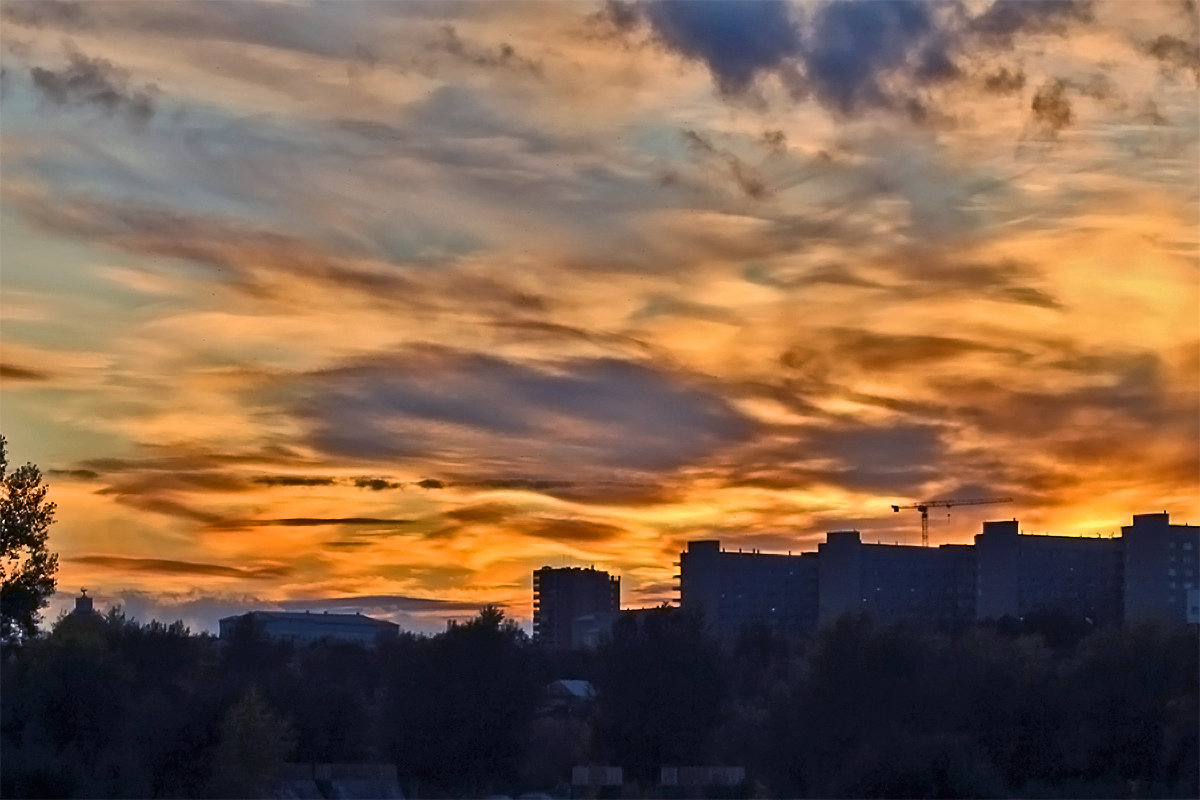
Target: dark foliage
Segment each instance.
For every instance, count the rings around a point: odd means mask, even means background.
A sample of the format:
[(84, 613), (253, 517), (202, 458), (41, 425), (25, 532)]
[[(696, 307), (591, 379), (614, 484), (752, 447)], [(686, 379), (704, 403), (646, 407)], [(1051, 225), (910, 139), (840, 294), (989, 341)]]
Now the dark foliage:
[[(613, 764), (625, 767), (626, 793), (657, 794), (658, 767), (731, 764), (747, 767), (747, 786), (704, 790), (710, 796), (926, 797), (1195, 797), (1200, 790), (1198, 728), (1200, 669), (1195, 628), (1136, 625), (1093, 629), (1086, 621), (1046, 615), (944, 634), (847, 617), (808, 639), (784, 638), (766, 629), (747, 630), (735, 642), (715, 643), (696, 619), (668, 608), (623, 619), (596, 653), (545, 654), (496, 608), (432, 637), (404, 636), (371, 649), (331, 641), (303, 647), (269, 640), (248, 625), (224, 643), (175, 625), (137, 624), (119, 612), (62, 617), (51, 633), (5, 649), (0, 677), (0, 788), (4, 797), (199, 797), (260, 795), (280, 763), (395, 763), (408, 797), (463, 797), (543, 791), (566, 796), (570, 764)], [(599, 691), (595, 703), (550, 711), (541, 689), (555, 678), (591, 679)]]
[(57, 555), (48, 550), (48, 533), (54, 517), (55, 504), (47, 500), (48, 487), (43, 483), (41, 473), (35, 465), (28, 463), (9, 472), (5, 438), (0, 435), (0, 642), (14, 642), (35, 634), (40, 612), (56, 587)]

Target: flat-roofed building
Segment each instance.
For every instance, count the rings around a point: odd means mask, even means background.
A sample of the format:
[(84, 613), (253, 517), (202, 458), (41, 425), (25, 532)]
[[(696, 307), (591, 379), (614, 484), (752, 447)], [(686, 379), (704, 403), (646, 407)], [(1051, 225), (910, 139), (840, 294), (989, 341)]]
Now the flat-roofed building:
[(300, 644), (306, 644), (326, 639), (372, 646), (382, 637), (396, 637), (400, 627), (394, 623), (365, 616), (361, 614), (341, 614), (298, 612), (255, 611), (223, 618), (219, 622), (219, 639), (228, 640), (234, 636), (239, 626), (248, 624), (272, 638), (290, 640)]
[[(604, 632), (596, 626), (611, 625), (620, 609), (620, 578), (594, 568), (567, 567), (559, 568), (545, 566), (533, 572), (533, 624), (535, 641), (551, 649), (578, 649), (591, 645)], [(591, 620), (580, 620), (588, 616)]]
[(1083, 616), (1095, 622), (1112, 622), (1122, 619), (1122, 540), (1113, 538), (1037, 535), (1019, 534), (1017, 520), (985, 522), (983, 532), (975, 537), (977, 572), (977, 616), (981, 619), (997, 619), (1005, 616), (1020, 617), (1035, 611), (1055, 610)]
[(1200, 527), (1170, 523), (1168, 513), (1135, 514), (1131, 525), (1122, 527), (1124, 581), (1123, 586), (1124, 613), (1127, 620), (1154, 619), (1176, 622), (1188, 621), (1188, 591), (1197, 588), (1200, 570)]
[(779, 631), (792, 632), (807, 631), (816, 625), (817, 615), (818, 581), (816, 553), (791, 555), (721, 550), (719, 540), (689, 542), (680, 559), (681, 608), (701, 614), (709, 627), (726, 637), (734, 636), (747, 627), (766, 626)]
[(972, 543), (924, 547), (864, 543), (858, 531), (831, 531), (816, 552), (783, 555), (723, 550), (717, 540), (692, 541), (680, 556), (681, 606), (702, 613), (710, 627), (726, 636), (754, 623), (802, 632), (846, 614), (867, 613), (882, 619), (904, 620), (950, 629), (979, 620), (1019, 617), (1038, 611), (1061, 611), (1101, 623), (1150, 618), (1182, 623), (1196, 617), (1195, 600), (1200, 583), (1200, 527), (1170, 523), (1167, 513), (1135, 515), (1120, 537), (1088, 537), (1021, 534), (1017, 520), (987, 521)]
[(825, 624), (845, 614), (868, 613), (881, 619), (917, 621), (944, 628), (958, 627), (972, 622), (975, 615), (975, 562), (973, 549), (968, 545), (943, 545), (932, 547), (862, 543), (859, 531), (829, 532), (826, 542), (819, 545), (819, 622)]

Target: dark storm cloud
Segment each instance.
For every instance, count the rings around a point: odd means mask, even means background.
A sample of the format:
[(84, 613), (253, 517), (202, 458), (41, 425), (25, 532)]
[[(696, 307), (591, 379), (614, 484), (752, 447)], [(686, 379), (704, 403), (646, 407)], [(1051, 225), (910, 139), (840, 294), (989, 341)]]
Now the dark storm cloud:
[(722, 94), (738, 94), (748, 89), (759, 73), (777, 70), (799, 51), (799, 34), (791, 6), (781, 0), (694, 0), (690, 2), (672, 2), (668, 0), (657, 0), (643, 5), (643, 11), (658, 39), (663, 45), (688, 57), (705, 63)]
[(964, 55), (984, 49), (1006, 52), (1018, 34), (1064, 30), (1070, 25), (1090, 20), (1090, 4), (1068, 0), (1000, 0), (975, 15), (967, 4), (956, 2), (933, 4), (919, 0), (836, 0), (813, 6), (794, 6), (778, 0), (704, 0), (700, 2), (645, 1), (639, 4), (610, 2), (596, 18), (617, 33), (630, 33), (645, 23), (657, 44), (707, 66), (719, 91), (728, 97), (747, 94), (761, 76), (775, 75), (797, 100), (810, 95), (827, 107), (848, 115), (871, 109), (900, 110), (919, 120), (932, 116), (923, 94), (925, 89), (963, 74)]
[(762, 133), (761, 140), (763, 144), (776, 154), (781, 155), (787, 153), (787, 137), (783, 130), (767, 130)]
[(138, 88), (130, 86), (127, 73), (103, 59), (89, 57), (75, 50), (68, 50), (68, 63), (60, 69), (54, 70), (36, 66), (31, 68), (30, 75), (33, 85), (45, 98), (58, 105), (97, 106), (110, 113), (122, 113), (137, 122), (145, 122), (153, 116), (155, 109), (154, 95), (158, 89), (148, 85)]
[[(1093, 421), (1088, 427), (1099, 426), (1101, 420), (1113, 430), (1126, 434), (1130, 427), (1189, 430), (1197, 424), (1194, 393), (1186, 403), (1172, 397), (1176, 389), (1167, 384), (1163, 365), (1157, 355), (1149, 352), (1132, 353), (1064, 354), (1064, 358), (1049, 362), (1049, 366), (1070, 371), (1088, 382), (1083, 386), (1057, 391), (1023, 390), (987, 379), (975, 379), (959, 382), (947, 379), (934, 381), (934, 387), (963, 403), (966, 416), (976, 419), (985, 429), (1020, 434), (1035, 430), (1049, 432), (1073, 429), (1081, 418)], [(1091, 432), (1100, 440), (1105, 430), (1097, 427)]]
[(163, 492), (240, 492), (250, 490), (251, 485), (236, 475), (210, 468), (181, 466), (176, 469), (147, 468), (117, 480), (109, 487), (98, 492), (107, 495), (145, 495)]
[(405, 484), (402, 482), (391, 481), (383, 478), (375, 478), (363, 476), (354, 479), (354, 485), (359, 488), (364, 488), (373, 491), (380, 491), (398, 488), (403, 488)]
[(535, 366), (488, 356), (426, 347), (389, 359), (377, 359), (311, 374), (292, 389), (303, 396), (297, 411), (310, 422), (315, 444), (333, 453), (383, 459), (469, 456), (499, 479), (512, 480), (537, 472), (551, 473), (564, 467), (586, 470), (621, 468), (648, 470), (672, 469), (750, 435), (751, 423), (697, 379), (657, 370), (645, 365), (609, 359), (576, 360)]
[(875, 2), (832, 2), (817, 11), (806, 53), (807, 81), (817, 96), (827, 104), (846, 114), (866, 108), (894, 106), (894, 100), (881, 81), (885, 73), (902, 69), (919, 81), (933, 81), (953, 76), (956, 71), (934, 26), (929, 3), (904, 0), (879, 0)]
[(1031, 102), (1032, 119), (1052, 136), (1070, 125), (1073, 119), (1073, 113), (1070, 101), (1066, 94), (1066, 84), (1059, 80), (1045, 82), (1037, 91)]
[(40, 382), (49, 380), (51, 376), (47, 373), (33, 369), (4, 363), (0, 365), (0, 378), (8, 380), (17, 381)]
[(281, 486), (285, 487), (308, 486), (319, 486), (334, 485), (338, 482), (335, 478), (320, 476), (280, 475), (272, 475), (252, 478), (253, 483), (266, 486)]
[[(903, 370), (929, 363), (951, 360), (967, 355), (991, 354), (1020, 359), (1024, 355), (1017, 350), (958, 337), (926, 335), (902, 335), (878, 333), (859, 329), (839, 328), (830, 330), (820, 338), (822, 351), (827, 349), (836, 359), (855, 363), (865, 369), (874, 371)], [(785, 354), (784, 363), (796, 362), (797, 355), (788, 359)]]
[(1189, 41), (1170, 35), (1164, 34), (1159, 36), (1146, 46), (1146, 52), (1163, 63), (1179, 68), (1191, 71), (1197, 81), (1200, 81), (1200, 44), (1195, 41)]
[(522, 510), (517, 506), (507, 503), (489, 502), (465, 506), (445, 512), (444, 516), (460, 522), (476, 522), (488, 524), (500, 523), (523, 514)]
[(813, 431), (803, 437), (805, 456), (818, 459), (832, 459), (836, 466), (828, 470), (828, 477), (838, 485), (863, 490), (912, 492), (925, 481), (939, 476), (939, 466), (945, 462), (946, 454), (942, 428), (936, 426), (903, 424), (888, 426), (877, 426), (854, 423), (843, 424)]
[(179, 501), (164, 497), (121, 493), (105, 489), (98, 493), (105, 494), (116, 494), (117, 502), (142, 510), (212, 526), (220, 526), (226, 524), (227, 520), (222, 515), (198, 509)]
[(1019, 70), (1011, 71), (1006, 67), (1002, 67), (996, 71), (983, 77), (983, 85), (986, 91), (993, 94), (1002, 95), (1012, 94), (1020, 91), (1025, 86), (1026, 77), (1023, 71)]
[(1001, 49), (1010, 47), (1017, 33), (1032, 32), (1062, 32), (1071, 22), (1084, 22), (1091, 19), (1091, 0), (997, 0), (985, 12), (971, 20), (969, 30), (985, 44)]
[(59, 476), (88, 481), (96, 480), (101, 476), (96, 471), (85, 469), (52, 469), (46, 471), (49, 476)]
[(96, 555), (69, 557), (67, 561), (119, 570), (160, 574), (197, 575), (254, 579), (259, 578), (275, 578), (287, 575), (291, 571), (288, 567), (276, 566), (249, 568), (160, 559), (138, 558)]
[(617, 33), (623, 33), (635, 30), (641, 19), (641, 10), (635, 2), (627, 2), (623, 0), (605, 0), (603, 7), (588, 18), (590, 22), (608, 26)]
[(576, 518), (560, 518), (548, 519), (540, 518), (522, 527), (520, 531), (528, 535), (560, 542), (592, 542), (616, 539), (628, 533), (622, 528), (614, 525)]
[(895, 290), (901, 297), (920, 298), (962, 293), (1002, 302), (1060, 311), (1063, 306), (1053, 295), (1034, 285), (1041, 280), (1033, 265), (1013, 260), (960, 263), (935, 254), (924, 254), (915, 252), (907, 255), (902, 263), (895, 267), (896, 276), (904, 278), (904, 284)]

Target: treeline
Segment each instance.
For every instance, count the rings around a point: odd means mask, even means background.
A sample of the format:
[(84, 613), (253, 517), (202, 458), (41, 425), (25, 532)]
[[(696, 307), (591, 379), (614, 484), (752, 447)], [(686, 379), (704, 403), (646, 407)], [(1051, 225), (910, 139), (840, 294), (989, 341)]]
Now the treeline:
[[(609, 640), (593, 653), (547, 654), (493, 607), (432, 638), (407, 634), (373, 649), (329, 642), (304, 647), (268, 640), (247, 626), (227, 644), (176, 625), (139, 624), (114, 611), (103, 617), (65, 617), (48, 634), (4, 654), (0, 680), (0, 787), (5, 797), (249, 797), (263, 794), (281, 763), (394, 763), (408, 797), (467, 797), (541, 790), (566, 797), (572, 764), (610, 764), (624, 767), (624, 796), (654, 796), (663, 765), (739, 765), (747, 771), (737, 796), (820, 797), (1193, 797), (1200, 795), (1199, 643), (1194, 629), (1147, 625), (1101, 628), (1054, 615), (942, 634), (850, 617), (802, 640), (749, 629), (733, 644), (712, 642), (696, 619), (671, 608), (620, 620)], [(598, 692), (590, 708), (547, 707), (544, 686), (559, 677), (591, 680)]]

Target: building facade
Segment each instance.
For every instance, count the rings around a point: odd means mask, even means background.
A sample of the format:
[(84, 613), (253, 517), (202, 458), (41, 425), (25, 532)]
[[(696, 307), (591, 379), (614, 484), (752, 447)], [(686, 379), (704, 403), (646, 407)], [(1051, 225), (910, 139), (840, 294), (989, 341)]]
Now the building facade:
[(1200, 527), (1170, 524), (1167, 513), (1138, 515), (1114, 538), (1053, 536), (1020, 534), (1017, 520), (986, 522), (972, 544), (953, 544), (936, 547), (865, 544), (857, 531), (830, 532), (816, 553), (785, 555), (723, 551), (715, 540), (689, 542), (680, 559), (680, 600), (682, 607), (702, 614), (710, 628), (728, 637), (747, 625), (764, 624), (785, 631), (806, 631), (846, 614), (868, 613), (881, 619), (910, 621), (951, 629), (979, 620), (1020, 617), (1039, 611), (1063, 611), (1098, 623), (1145, 619), (1184, 622), (1197, 615), (1195, 600), (1200, 577)]
[(941, 627), (955, 627), (970, 623), (975, 617), (975, 553), (970, 545), (946, 545), (927, 547), (863, 543), (857, 530), (829, 533), (826, 542), (818, 546), (818, 569), (819, 595), (817, 621), (822, 624), (845, 614), (866, 612), (882, 619), (922, 620)]
[(326, 639), (372, 646), (382, 637), (396, 637), (400, 627), (394, 623), (357, 614), (340, 614), (297, 612), (254, 611), (245, 614), (226, 617), (219, 620), (219, 638), (228, 641), (234, 636), (240, 626), (249, 624), (271, 638), (290, 640), (299, 644), (307, 644)]
[(1130, 618), (1159, 619), (1169, 621), (1186, 620), (1188, 612), (1188, 592), (1197, 588), (1200, 570), (1200, 540), (1197, 526), (1171, 524), (1167, 512), (1150, 514), (1134, 515), (1132, 525), (1122, 527), (1123, 557), (1123, 598), (1125, 617)]
[(1123, 583), (1123, 539), (1019, 534), (1016, 520), (985, 523), (982, 533), (975, 537), (977, 569), (976, 601), (978, 619), (997, 619), (1004, 616), (1021, 617), (1035, 611), (1063, 611), (1090, 619), (1094, 622), (1113, 622), (1123, 619), (1122, 587)]
[(592, 645), (604, 633), (596, 626), (611, 625), (620, 609), (620, 579), (594, 568), (556, 568), (545, 566), (533, 572), (533, 618), (534, 640), (543, 646), (553, 649), (578, 649)]
[(797, 632), (809, 629), (816, 623), (818, 608), (818, 562), (816, 553), (805, 553), (797, 556), (721, 550), (718, 540), (689, 542), (680, 559), (681, 605), (686, 609), (693, 609), (702, 614), (710, 626), (727, 636), (734, 635), (744, 627), (764, 625), (777, 630)]

